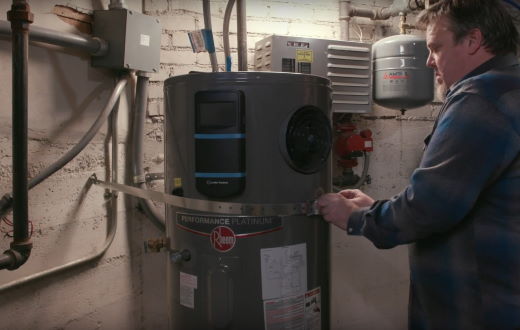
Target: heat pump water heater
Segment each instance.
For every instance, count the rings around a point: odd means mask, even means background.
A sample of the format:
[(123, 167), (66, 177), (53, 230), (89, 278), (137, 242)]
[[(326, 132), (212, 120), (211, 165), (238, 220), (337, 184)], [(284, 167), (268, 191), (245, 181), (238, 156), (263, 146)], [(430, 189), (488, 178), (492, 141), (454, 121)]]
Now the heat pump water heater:
[[(330, 121), (331, 93), (328, 80), (317, 76), (275, 72), (229, 72), (225, 73), (195, 73), (170, 78), (165, 81), (166, 114), (165, 123), (166, 193), (213, 203), (237, 203), (266, 205), (297, 203), (314, 199), (322, 192), (330, 191), (330, 152), (332, 136)], [(167, 206), (167, 233), (171, 240), (172, 249), (190, 251), (191, 259), (179, 263), (168, 261), (168, 280), (170, 323), (171, 329), (329, 329), (329, 225), (316, 215), (233, 215)]]

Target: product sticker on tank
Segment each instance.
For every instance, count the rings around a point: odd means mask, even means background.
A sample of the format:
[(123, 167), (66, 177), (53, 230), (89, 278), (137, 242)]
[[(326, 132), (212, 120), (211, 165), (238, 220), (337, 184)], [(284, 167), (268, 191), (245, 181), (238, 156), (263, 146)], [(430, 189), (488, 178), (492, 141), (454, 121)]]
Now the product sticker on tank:
[(266, 330), (288, 329), (291, 330), (321, 330), (321, 289), (318, 287), (302, 294), (278, 299), (264, 300), (264, 322)]
[(179, 298), (180, 304), (186, 307), (194, 309), (194, 292), (197, 287), (197, 276), (181, 272), (180, 271), (179, 288), (179, 292), (180, 296)]
[(304, 294), (307, 290), (307, 262), (306, 243), (273, 248), (265, 248), (260, 250), (262, 287), (262, 300), (274, 299), (291, 296)]

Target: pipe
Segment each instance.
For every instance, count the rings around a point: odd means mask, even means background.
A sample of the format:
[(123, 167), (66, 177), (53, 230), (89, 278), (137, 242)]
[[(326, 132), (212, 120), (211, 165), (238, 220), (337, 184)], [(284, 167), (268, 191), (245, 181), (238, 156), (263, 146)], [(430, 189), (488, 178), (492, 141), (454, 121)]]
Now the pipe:
[(110, 0), (109, 8), (110, 10), (117, 9), (126, 9), (126, 5), (124, 0)]
[(213, 39), (212, 29), (210, 4), (209, 0), (203, 0), (203, 15), (204, 19), (205, 31), (208, 35), (205, 35), (205, 41), (207, 45), (206, 47), (208, 51), (210, 59), (212, 70), (214, 72), (218, 72), (218, 66)]
[[(45, 169), (32, 179), (29, 182), (28, 188), (31, 189), (46, 179), (64, 166), (80, 153), (90, 142), (105, 122), (112, 111), (127, 83), (128, 78), (125, 74), (117, 83), (113, 90), (111, 95), (104, 108), (100, 113), (93, 124), (76, 145), (58, 160)], [(4, 214), (11, 206), (13, 202), (13, 196), (10, 194), (5, 194), (0, 201), (0, 215)]]
[[(47, 270), (36, 273), (0, 286), (0, 293), (13, 288), (39, 279), (46, 278), (53, 275), (56, 275), (67, 270), (74, 268), (98, 259), (104, 255), (114, 240), (117, 228), (117, 219), (115, 211), (108, 219), (107, 225), (108, 229), (107, 235), (104, 243), (101, 249), (97, 252), (90, 255)], [(0, 256), (0, 265), (2, 261)]]
[(345, 189), (357, 189), (361, 187), (366, 181), (368, 173), (368, 171), (370, 163), (370, 156), (367, 152), (363, 152), (364, 156), (364, 161), (363, 166), (362, 173), (358, 181), (352, 186), (342, 187), (335, 185), (333, 185), (333, 190), (334, 192), (338, 192)]
[[(340, 39), (346, 41), (350, 40), (349, 39), (350, 31), (349, 33), (350, 21), (351, 17), (349, 15), (348, 17), (347, 5), (346, 1), (340, 1), (339, 11), (340, 19)], [(342, 19), (340, 18), (344, 17), (347, 19)]]
[[(114, 240), (117, 229), (117, 194), (111, 193), (111, 204), (112, 208), (108, 219), (107, 228), (108, 232), (103, 245), (101, 249), (97, 252), (56, 267), (27, 276), (0, 286), (0, 293), (5, 291), (39, 279), (46, 278), (76, 267), (83, 265), (100, 258), (104, 255)], [(112, 159), (111, 178), (113, 182), (117, 182), (118, 172), (118, 160), (117, 115), (117, 110), (112, 112), (110, 120), (112, 135)], [(126, 75), (117, 84), (107, 105), (117, 106), (121, 92), (127, 81)], [(9, 261), (8, 258), (0, 256), (0, 268)], [(86, 192), (90, 188), (92, 180), (88, 180), (88, 183), (84, 190)], [(113, 95), (117, 95), (116, 101), (112, 102)]]
[[(103, 56), (107, 54), (108, 50), (108, 44), (106, 41), (96, 37), (81, 36), (76, 34), (59, 31), (36, 26), (32, 26), (29, 35), (30, 42), (40, 42), (74, 49), (85, 52), (93, 56)], [(0, 35), (9, 36), (11, 32), (11, 28), (8, 22), (0, 20)]]
[(370, 9), (355, 7), (352, 6), (350, 0), (340, 0), (340, 12), (342, 11), (341, 7), (344, 6), (343, 11), (345, 11), (345, 15), (340, 15), (340, 21), (346, 20), (350, 17), (362, 17), (369, 18), (373, 20), (385, 20), (391, 17), (397, 16), (401, 13), (406, 14), (412, 11), (408, 4), (408, 0), (395, 0), (390, 7), (377, 9)]
[[(132, 140), (134, 145), (132, 156), (134, 185), (144, 189), (146, 188), (143, 164), (144, 155), (143, 148), (144, 126), (146, 114), (146, 110), (148, 94), (148, 88), (149, 76), (146, 72), (139, 71), (137, 74), (137, 80), (134, 115), (132, 126)], [(155, 226), (162, 231), (165, 231), (165, 219), (156, 211), (154, 206), (149, 200), (143, 199), (138, 199), (138, 205), (142, 211)]]
[(225, 11), (223, 27), (223, 42), (224, 50), (226, 65), (226, 71), (230, 72), (232, 67), (231, 55), (229, 41), (229, 29), (232, 10), (235, 2), (235, 0), (228, 0), (228, 2)]
[(1, 259), (0, 269), (14, 270), (18, 268), (28, 260), (32, 247), (28, 215), (28, 186), (27, 182), (28, 174), (28, 94), (27, 90), (28, 74), (28, 54), (29, 26), (33, 21), (33, 15), (30, 11), (30, 5), (25, 1), (18, 1), (14, 0), (10, 10), (7, 14), (8, 19), (11, 23), (12, 58), (12, 166), (13, 178), (12, 182), (13, 190), (13, 240), (10, 245), (10, 249), (5, 251)]
[(238, 56), (238, 71), (248, 71), (247, 58), (247, 41), (246, 10), (246, 5), (245, 0), (237, 0), (237, 26)]

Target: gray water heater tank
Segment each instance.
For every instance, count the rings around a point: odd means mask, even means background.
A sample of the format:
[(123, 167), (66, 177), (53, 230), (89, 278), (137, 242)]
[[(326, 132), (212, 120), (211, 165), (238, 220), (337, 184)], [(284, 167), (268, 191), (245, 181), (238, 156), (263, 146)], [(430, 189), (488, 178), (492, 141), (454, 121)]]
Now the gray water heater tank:
[[(263, 209), (272, 204), (297, 204), (315, 199), (319, 194), (330, 190), (330, 152), (332, 139), (330, 82), (324, 78), (300, 73), (248, 72), (191, 73), (165, 80), (165, 190), (170, 194), (198, 200), (199, 205), (209, 201), (215, 203), (261, 204)], [(178, 330), (197, 329), (257, 330), (274, 329), (329, 329), (329, 226), (319, 215), (276, 215), (276, 211), (255, 215), (218, 214), (197, 209), (168, 206), (166, 210), (166, 229), (173, 250), (190, 250), (191, 259), (180, 263), (168, 261), (167, 274), (170, 328)]]
[(372, 50), (373, 66), (373, 98), (376, 103), (382, 106), (393, 109), (400, 110), (418, 107), (425, 105), (432, 101), (434, 93), (433, 80), (433, 70), (425, 65), (428, 57), (428, 52), (424, 38), (413, 35), (397, 35), (382, 39), (373, 44)]

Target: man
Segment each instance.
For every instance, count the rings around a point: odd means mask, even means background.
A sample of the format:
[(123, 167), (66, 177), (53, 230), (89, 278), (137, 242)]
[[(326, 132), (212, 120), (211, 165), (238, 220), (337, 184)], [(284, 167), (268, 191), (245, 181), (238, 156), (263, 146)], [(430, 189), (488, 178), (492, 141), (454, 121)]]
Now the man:
[(325, 220), (345, 229), (349, 234), (366, 236), (379, 248), (390, 248), (400, 244), (414, 243), (410, 246), (410, 282), (409, 329), (520, 329), (520, 68), (515, 55), (518, 35), (511, 18), (499, 0), (441, 0), (421, 13), (417, 21), (426, 28), (427, 45), (430, 53), (426, 64), (434, 69), (438, 84), (445, 84), (447, 94), (433, 131), (425, 140), (426, 146), (420, 165), (412, 174), (409, 185), (398, 195), (389, 200), (375, 201), (358, 190), (348, 190), (335, 194), (326, 194), (319, 199), (318, 204)]

